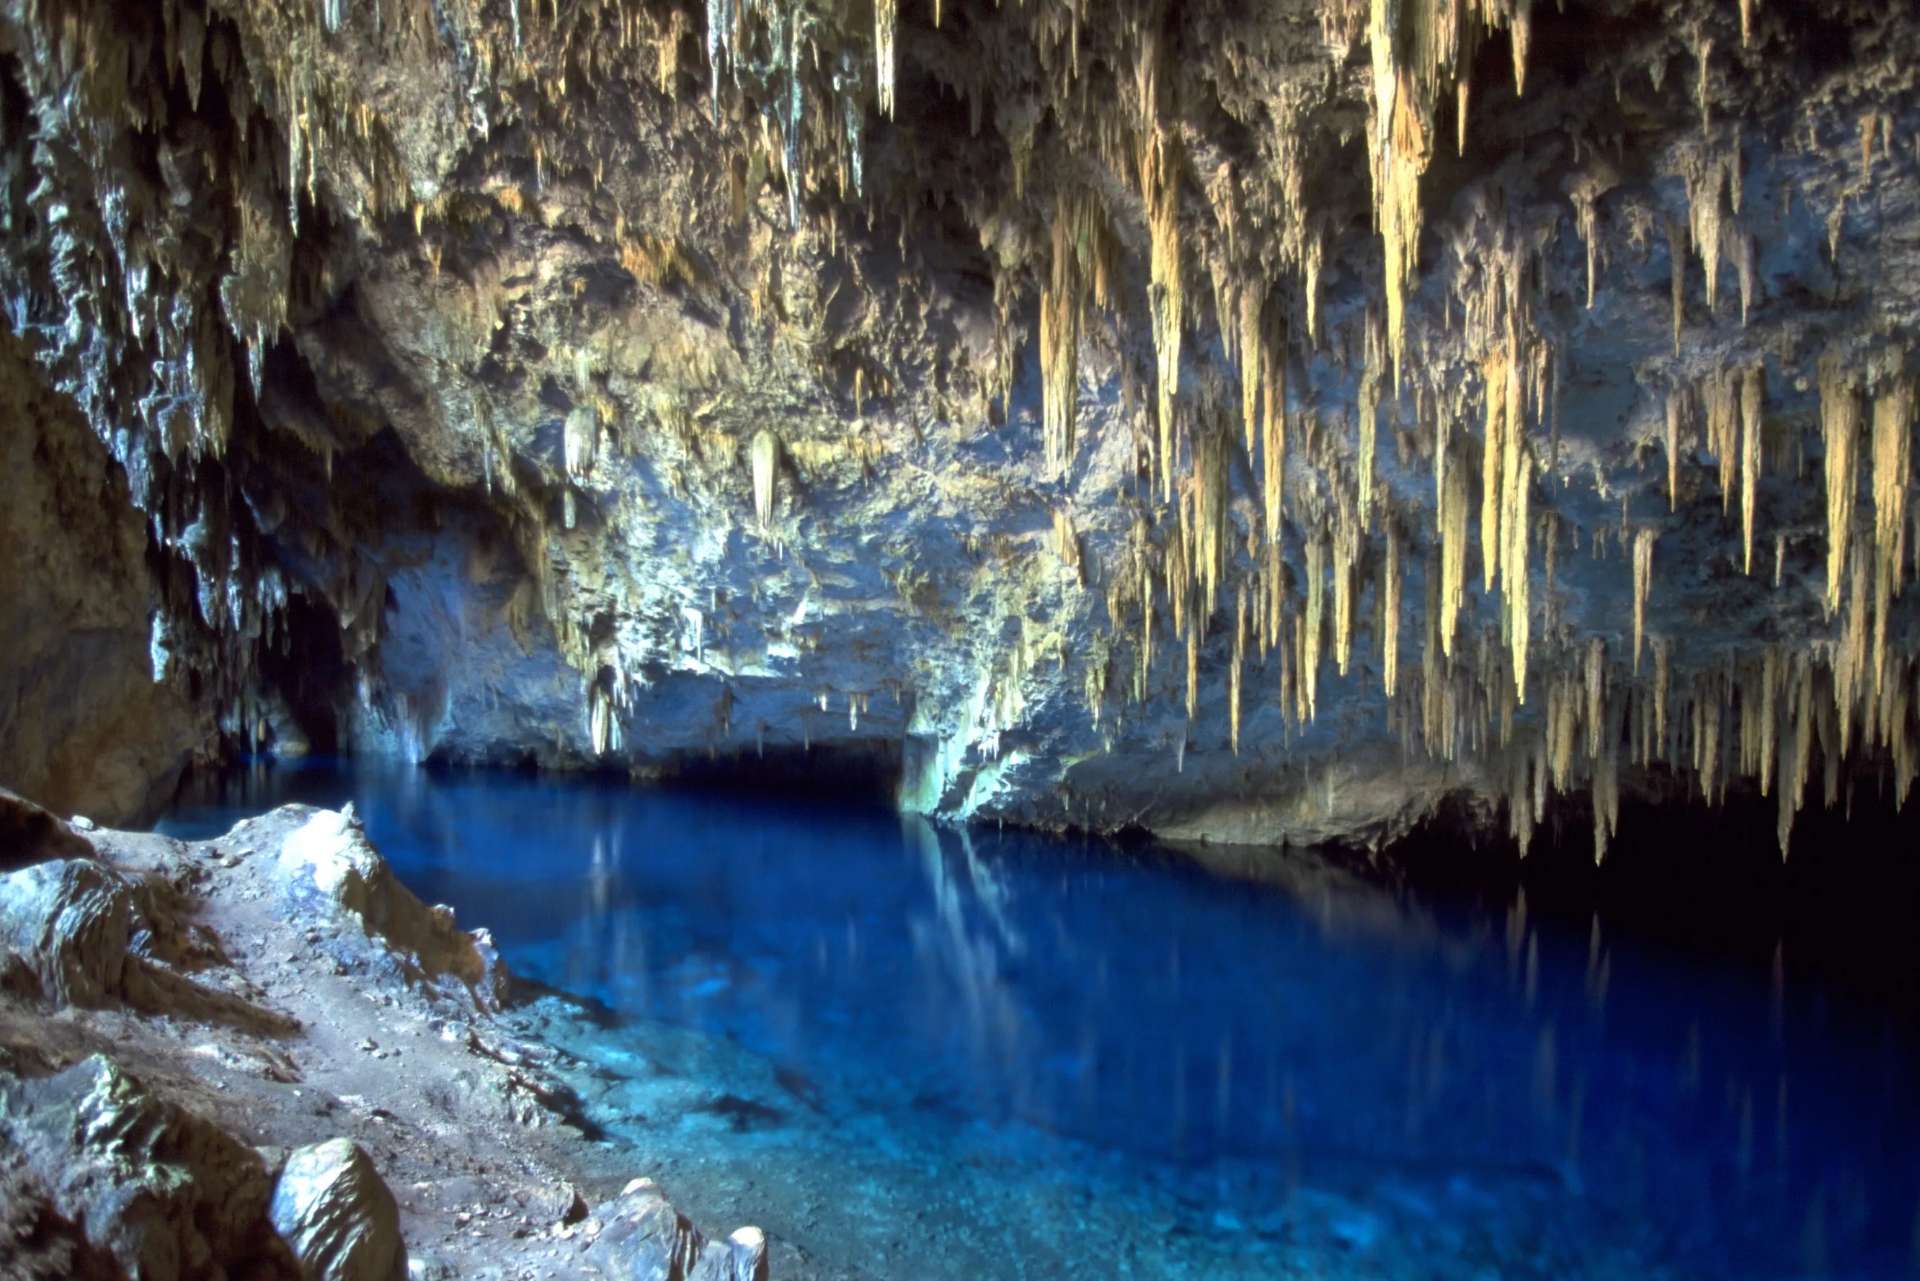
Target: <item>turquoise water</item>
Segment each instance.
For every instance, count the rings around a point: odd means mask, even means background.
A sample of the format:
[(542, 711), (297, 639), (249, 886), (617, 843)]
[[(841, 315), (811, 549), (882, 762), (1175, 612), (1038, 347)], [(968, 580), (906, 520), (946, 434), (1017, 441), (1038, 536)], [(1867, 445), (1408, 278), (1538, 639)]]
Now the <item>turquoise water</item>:
[(370, 834), (414, 892), (492, 930), (514, 972), (605, 1007), (589, 1017), (548, 1000), (525, 1010), (528, 1025), (571, 1052), (588, 1113), (617, 1139), (661, 1160), (675, 1196), (799, 1245), (788, 1271), (809, 1276), (1909, 1277), (1920, 1274), (1920, 1073), (1904, 1033), (1788, 989), (1599, 937), (1543, 929), (1520, 906), (1495, 917), (1389, 895), (1307, 860), (1268, 883), (1218, 877), (1181, 855), (932, 825), (882, 812), (579, 780), (286, 768), (243, 778), (162, 825), (179, 836), (206, 836), (284, 799), (357, 804)]

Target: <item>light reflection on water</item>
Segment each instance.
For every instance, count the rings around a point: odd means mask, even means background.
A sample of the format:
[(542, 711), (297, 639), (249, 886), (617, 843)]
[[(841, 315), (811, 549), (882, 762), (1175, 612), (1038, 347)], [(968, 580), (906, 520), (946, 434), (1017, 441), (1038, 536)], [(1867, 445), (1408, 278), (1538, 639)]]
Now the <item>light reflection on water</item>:
[(787, 803), (528, 778), (281, 770), (169, 820), (177, 834), (202, 836), (283, 799), (357, 803), (372, 836), (415, 892), (493, 930), (514, 971), (638, 1018), (668, 1020), (727, 1037), (812, 1082), (827, 1113), (878, 1119), (912, 1147), (984, 1122), (1062, 1163), (1089, 1149), (1124, 1154), (1224, 1228), (1255, 1231), (1303, 1188), (1483, 1216), (1486, 1235), (1500, 1237), (1515, 1186), (1546, 1203), (1579, 1260), (1629, 1256), (1657, 1275), (1900, 1277), (1920, 1273), (1920, 1076), (1904, 1039), (1734, 974), (1693, 968), (1592, 935), (1569, 937), (1538, 929), (1520, 907), (1496, 920), (1422, 908), (1304, 863), (1269, 885), (1217, 878), (1183, 860)]

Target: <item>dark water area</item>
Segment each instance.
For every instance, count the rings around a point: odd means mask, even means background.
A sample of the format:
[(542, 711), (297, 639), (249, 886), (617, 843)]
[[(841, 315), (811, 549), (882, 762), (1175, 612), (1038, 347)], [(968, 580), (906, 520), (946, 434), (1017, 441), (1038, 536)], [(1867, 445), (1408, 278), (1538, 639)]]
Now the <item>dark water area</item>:
[[(1730, 964), (1529, 914), (1521, 901), (1497, 911), (1375, 887), (1310, 858), (1248, 881), (1171, 852), (949, 827), (827, 801), (634, 788), (621, 781), (284, 766), (230, 777), (182, 805), (161, 830), (199, 839), (283, 801), (357, 805), (371, 836), (414, 892), (492, 930), (515, 973), (606, 1006), (609, 1043), (656, 1025), (691, 1031), (761, 1060), (821, 1124), (783, 1140), (741, 1123), (699, 1134), (702, 1168), (732, 1160), (764, 1182), (860, 1168), (874, 1215), (909, 1215), (990, 1159), (1010, 1198), (981, 1213), (1040, 1238), (1086, 1231), (1102, 1205), (1124, 1199), (1128, 1214), (1100, 1221), (1099, 1259), (985, 1269), (985, 1275), (1649, 1276), (1707, 1278), (1920, 1277), (1920, 1060), (1900, 1018)], [(934, 1255), (866, 1275), (983, 1275)], [(739, 1118), (779, 1113), (714, 1084)], [(635, 1143), (668, 1144), (655, 1103), (650, 1121)], [(597, 1105), (613, 1114), (637, 1095), (609, 1093)], [(1207, 860), (1247, 871), (1252, 859), (1214, 853)]]

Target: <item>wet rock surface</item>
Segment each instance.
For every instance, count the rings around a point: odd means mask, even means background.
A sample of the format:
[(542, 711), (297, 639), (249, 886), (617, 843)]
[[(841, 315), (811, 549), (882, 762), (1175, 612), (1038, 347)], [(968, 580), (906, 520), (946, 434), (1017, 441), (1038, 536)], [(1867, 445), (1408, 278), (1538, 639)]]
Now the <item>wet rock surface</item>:
[[(232, 1278), (388, 1281), (411, 1275), (442, 1277), (609, 1276), (587, 1253), (620, 1211), (604, 1204), (632, 1180), (641, 1153), (590, 1141), (579, 1125), (574, 1091), (551, 1071), (554, 1052), (522, 1041), (496, 1013), (508, 979), (484, 940), (402, 888), (349, 816), (290, 806), (200, 845), (102, 829), (85, 835), (89, 858), (45, 861), (0, 877), (0, 969), (16, 978), (0, 988), (0, 1276), (36, 1278)], [(732, 1278), (736, 1250), (664, 1208), (707, 1276)]]

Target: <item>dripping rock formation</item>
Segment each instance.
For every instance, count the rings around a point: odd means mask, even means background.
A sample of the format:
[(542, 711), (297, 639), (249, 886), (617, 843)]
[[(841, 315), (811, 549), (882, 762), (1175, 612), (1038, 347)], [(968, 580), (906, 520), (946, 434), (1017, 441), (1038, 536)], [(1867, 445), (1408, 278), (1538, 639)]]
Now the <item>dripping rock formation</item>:
[(263, 747), (662, 772), (815, 759), (900, 771), (900, 803), (922, 813), (1249, 843), (1391, 840), (1448, 801), (1524, 840), (1552, 804), (1584, 806), (1602, 857), (1623, 795), (1775, 796), (1783, 851), (1800, 807), (1869, 789), (1902, 800), (1919, 765), (1911, 331), (1920, 302), (1920, 27), (1901, 6), (1857, 0), (1118, 0), (706, 0), (7, 0), (0, 4), (0, 295), (6, 302), (6, 782), (57, 806), (132, 816), (193, 756)]

